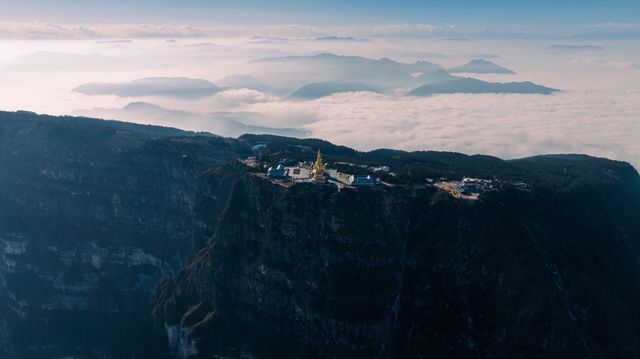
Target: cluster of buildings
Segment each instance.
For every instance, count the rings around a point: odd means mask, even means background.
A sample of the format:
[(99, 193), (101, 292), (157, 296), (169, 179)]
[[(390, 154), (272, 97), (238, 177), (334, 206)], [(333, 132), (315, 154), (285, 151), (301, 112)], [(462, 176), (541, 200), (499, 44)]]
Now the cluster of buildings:
[(456, 183), (458, 188), (459, 192), (465, 195), (469, 195), (493, 190), (494, 188), (492, 180), (475, 178), (471, 178), (465, 177), (461, 181)]
[[(351, 174), (328, 168), (318, 149), (315, 161), (298, 162), (288, 159), (283, 159), (276, 165), (268, 167), (266, 175), (269, 179), (285, 184), (290, 183), (328, 183), (335, 184), (340, 188), (349, 186), (354, 187), (373, 187), (381, 184), (390, 185), (381, 181), (376, 175), (382, 172), (390, 176), (394, 176), (389, 167), (384, 165), (378, 166), (372, 166), (347, 162), (336, 162), (339, 168), (351, 167), (358, 172), (370, 172), (366, 174)], [(478, 199), (481, 193), (498, 190), (506, 184), (498, 180), (466, 177), (459, 181), (451, 181), (445, 178), (433, 179), (427, 177), (427, 184), (438, 188), (449, 193), (455, 197), (467, 199)], [(530, 190), (530, 185), (523, 181), (514, 181), (509, 183), (517, 189), (525, 191)], [(256, 167), (264, 164), (258, 162), (257, 157), (249, 157), (244, 163)], [(262, 149), (254, 148), (254, 151)]]
[[(269, 167), (267, 171), (267, 176), (273, 180), (287, 180), (295, 182), (332, 183), (341, 186), (368, 187), (373, 187), (381, 183), (380, 179), (376, 178), (370, 174), (361, 175), (357, 174), (349, 174), (333, 169), (327, 168), (325, 163), (319, 150), (318, 150), (315, 162), (296, 162), (286, 159), (281, 161), (278, 165)], [(388, 172), (388, 167), (384, 166)]]
[(483, 193), (484, 192), (497, 190), (506, 185), (512, 186), (519, 190), (528, 191), (532, 188), (529, 184), (523, 181), (510, 181), (504, 182), (504, 181), (473, 178), (463, 178), (463, 180), (455, 183), (456, 186), (461, 193), (466, 195)]
[(439, 178), (438, 180), (426, 179), (429, 184), (449, 193), (456, 198), (475, 200), (479, 199), (480, 195), (487, 192), (500, 190), (506, 185), (511, 185), (519, 190), (528, 191), (532, 188), (529, 184), (523, 181), (519, 181), (505, 182), (497, 180), (474, 178), (465, 177), (460, 181), (450, 181), (445, 178)]

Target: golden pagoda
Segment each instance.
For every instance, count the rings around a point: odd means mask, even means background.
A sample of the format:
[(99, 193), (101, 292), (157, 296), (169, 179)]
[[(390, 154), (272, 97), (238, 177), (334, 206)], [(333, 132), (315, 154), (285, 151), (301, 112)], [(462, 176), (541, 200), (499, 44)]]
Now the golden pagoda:
[(312, 170), (313, 179), (316, 181), (324, 181), (325, 165), (321, 156), (320, 150), (318, 149), (317, 157)]

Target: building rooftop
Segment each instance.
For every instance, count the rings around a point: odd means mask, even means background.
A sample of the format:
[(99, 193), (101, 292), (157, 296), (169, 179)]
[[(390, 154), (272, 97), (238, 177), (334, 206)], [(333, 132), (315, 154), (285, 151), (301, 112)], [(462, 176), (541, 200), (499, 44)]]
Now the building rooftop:
[(287, 178), (289, 177), (287, 169), (282, 165), (278, 165), (277, 167), (273, 167), (273, 166), (268, 169), (267, 173), (270, 178), (278, 179)]
[(375, 181), (371, 175), (352, 175), (350, 178), (350, 184), (353, 186), (373, 186), (375, 185)]

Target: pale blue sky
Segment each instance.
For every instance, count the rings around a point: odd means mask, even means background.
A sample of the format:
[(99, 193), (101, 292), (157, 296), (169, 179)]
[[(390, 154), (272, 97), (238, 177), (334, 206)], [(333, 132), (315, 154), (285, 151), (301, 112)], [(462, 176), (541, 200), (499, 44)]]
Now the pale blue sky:
[(0, 20), (57, 22), (79, 24), (140, 23), (193, 24), (290, 24), (327, 25), (355, 25), (405, 23), (426, 23), (446, 26), (453, 24), (477, 30), (485, 29), (553, 33), (589, 32), (591, 24), (604, 23), (640, 23), (640, 0), (549, 0), (527, 1), (501, 0), (468, 0), (424, 1), (397, 0), (393, 1), (359, 0), (326, 0), (320, 1), (286, 0), (267, 1), (251, 0), (220, 1), (216, 0), (54, 0), (0, 0)]

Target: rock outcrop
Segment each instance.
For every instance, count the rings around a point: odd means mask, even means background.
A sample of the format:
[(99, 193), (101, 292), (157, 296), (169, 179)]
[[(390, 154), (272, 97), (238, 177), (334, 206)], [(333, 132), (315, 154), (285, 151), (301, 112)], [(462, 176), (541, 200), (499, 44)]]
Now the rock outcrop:
[(317, 358), (488, 357), (492, 358), (569, 357), (631, 357), (638, 356), (640, 308), (640, 228), (638, 220), (639, 201), (618, 186), (582, 189), (560, 194), (541, 190), (535, 193), (506, 190), (475, 202), (456, 200), (430, 187), (336, 190), (330, 186), (308, 184), (285, 188), (249, 174), (235, 184), (227, 207), (222, 214), (215, 236), (190, 265), (173, 279), (162, 281), (155, 303), (155, 316), (166, 332), (175, 355), (182, 358), (228, 357), (233, 358)]
[(214, 231), (216, 219), (195, 217), (193, 209), (205, 200), (210, 210), (216, 207), (216, 200), (226, 204), (226, 193), (201, 181), (202, 174), (229, 158), (235, 158), (236, 152), (226, 140), (214, 137), (194, 137), (187, 133), (173, 130), (84, 119), (41, 117), (23, 114), (3, 114), (0, 124), (0, 343), (2, 358), (116, 358), (153, 356), (158, 348), (150, 330), (150, 303), (161, 278), (174, 274), (191, 261), (194, 253)]

